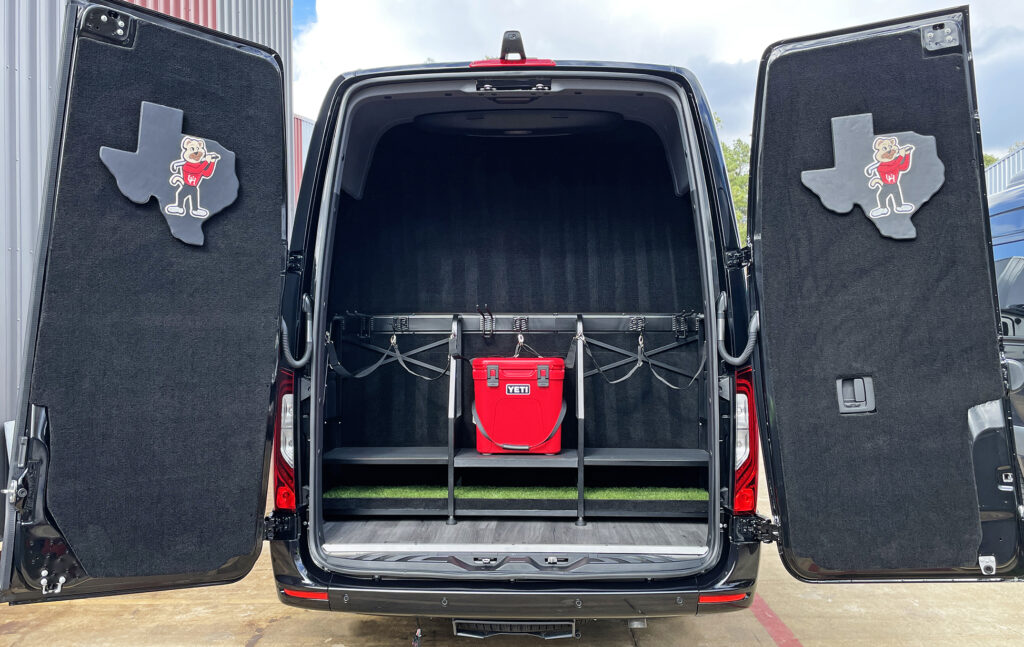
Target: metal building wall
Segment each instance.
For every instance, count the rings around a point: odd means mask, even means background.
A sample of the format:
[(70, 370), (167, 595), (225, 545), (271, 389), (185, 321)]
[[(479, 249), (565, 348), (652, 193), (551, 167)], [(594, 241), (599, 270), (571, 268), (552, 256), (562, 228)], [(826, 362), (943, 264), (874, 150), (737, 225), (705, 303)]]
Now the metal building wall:
[(56, 72), (60, 55), (59, 45), (64, 15), (63, 0), (4, 0), (0, 9), (0, 34), (3, 40), (0, 46), (0, 69), (3, 73), (3, 82), (0, 86), (0, 148), (5, 152), (0, 157), (0, 202), (3, 206), (0, 241), (4, 261), (0, 267), (0, 420), (14, 419), (19, 394), (21, 363), (24, 353), (24, 323), (36, 265), (38, 224), (42, 183), (46, 168), (52, 122)]
[[(21, 364), (24, 354), (24, 325), (36, 263), (39, 209), (52, 125), (65, 0), (0, 0), (0, 69), (3, 75), (0, 91), (0, 157), (0, 250), (4, 255), (0, 267), (0, 421), (13, 419), (20, 392)], [(291, 56), (291, 0), (132, 0), (137, 4), (269, 46), (281, 55), (285, 65), (286, 95), (290, 116)], [(293, 166), (288, 175), (290, 183), (294, 175)], [(290, 140), (288, 150), (295, 149)], [(293, 129), (286, 128), (290, 138)]]
[[(292, 0), (216, 0), (216, 29), (270, 47), (280, 55), (284, 64), (286, 113), (289, 117), (286, 126), (292, 124), (291, 85), (292, 78), (291, 57), (292, 19)], [(292, 196), (296, 193), (293, 185), (295, 173), (294, 169), (302, 163), (289, 154), (288, 195)], [(293, 129), (286, 127), (287, 145), (286, 151), (294, 150)], [(294, 202), (289, 201), (289, 229), (292, 221)], [(212, 0), (188, 0), (192, 2), (209, 2)]]
[(986, 176), (987, 190), (990, 195), (1005, 190), (1012, 179), (1024, 172), (1024, 148), (1021, 148), (997, 161), (986, 169)]

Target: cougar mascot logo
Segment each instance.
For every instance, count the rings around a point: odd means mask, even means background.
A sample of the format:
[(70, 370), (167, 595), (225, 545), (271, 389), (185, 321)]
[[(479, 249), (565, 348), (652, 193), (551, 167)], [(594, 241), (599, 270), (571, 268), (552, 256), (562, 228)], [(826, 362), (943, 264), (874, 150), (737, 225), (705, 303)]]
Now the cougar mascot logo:
[(881, 218), (893, 212), (900, 214), (910, 214), (916, 209), (915, 205), (904, 201), (900, 180), (902, 174), (910, 171), (914, 145), (900, 146), (897, 137), (876, 137), (873, 143), (874, 162), (865, 167), (864, 174), (869, 177), (868, 188), (877, 189), (876, 197), (877, 205), (867, 214), (872, 218)]
[(211, 213), (200, 206), (200, 184), (204, 178), (210, 178), (215, 171), (217, 162), (221, 157), (216, 153), (207, 153), (206, 142), (200, 138), (183, 136), (181, 140), (181, 157), (170, 164), (170, 170), (172, 174), (169, 181), (172, 186), (177, 186), (174, 203), (166, 206), (164, 210), (167, 215), (185, 216), (187, 202), (188, 212), (190, 216), (204, 220)]

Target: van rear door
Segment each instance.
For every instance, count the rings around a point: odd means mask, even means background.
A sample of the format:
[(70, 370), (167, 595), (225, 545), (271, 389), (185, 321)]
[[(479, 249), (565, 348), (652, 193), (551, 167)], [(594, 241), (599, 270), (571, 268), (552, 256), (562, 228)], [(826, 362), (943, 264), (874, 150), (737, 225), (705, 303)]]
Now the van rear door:
[(760, 68), (752, 154), (750, 199), (755, 306), (761, 313), (761, 337), (755, 364), (760, 420), (783, 561), (795, 576), (804, 580), (1004, 579), (1020, 571), (1019, 478), (1008, 421), (972, 64), (967, 7), (778, 43), (767, 49)]
[(280, 59), (269, 50), (126, 4), (74, 0), (69, 3), (65, 33), (65, 86), (51, 155), (32, 323), (11, 470), (6, 482), (7, 521), (0, 559), (0, 600), (9, 601), (46, 600), (234, 581), (249, 572), (261, 549), (269, 459), (268, 411), (275, 374), (281, 278), (284, 267), (285, 183), (284, 81)]

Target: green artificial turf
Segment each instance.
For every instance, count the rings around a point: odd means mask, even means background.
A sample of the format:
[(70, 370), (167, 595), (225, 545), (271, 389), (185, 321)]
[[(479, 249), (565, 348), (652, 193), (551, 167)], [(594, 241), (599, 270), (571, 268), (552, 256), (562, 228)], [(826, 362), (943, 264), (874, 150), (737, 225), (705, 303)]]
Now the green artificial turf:
[[(638, 487), (587, 487), (585, 491), (585, 498), (590, 500), (705, 501), (709, 498), (706, 491), (698, 488)], [(468, 486), (456, 486), (455, 498), (472, 499), (548, 500), (574, 500), (578, 494), (575, 487)], [(324, 496), (330, 499), (398, 499), (402, 498), (423, 499), (443, 499), (447, 497), (447, 488), (443, 486), (382, 486), (340, 486), (327, 491)]]
[(601, 500), (648, 500), (671, 501), (708, 501), (708, 491), (699, 488), (639, 487), (587, 487), (584, 491), (586, 499)]

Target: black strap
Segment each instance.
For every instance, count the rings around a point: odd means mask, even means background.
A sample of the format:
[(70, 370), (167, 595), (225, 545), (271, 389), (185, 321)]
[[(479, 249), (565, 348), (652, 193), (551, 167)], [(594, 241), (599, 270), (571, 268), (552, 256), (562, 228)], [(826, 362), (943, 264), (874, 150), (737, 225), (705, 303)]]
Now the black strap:
[(515, 445), (499, 443), (490, 437), (478, 415), (475, 400), (471, 407), (473, 424), (475, 424), (485, 439), (503, 449), (511, 451), (526, 451), (542, 445), (551, 440), (562, 424), (567, 410), (566, 402), (563, 399), (559, 414), (555, 423), (548, 435), (541, 441), (532, 445)]
[[(671, 383), (656, 370), (654, 364), (646, 354), (644, 337), (642, 333), (638, 339), (637, 360), (633, 367), (624, 375), (614, 380), (608, 377), (600, 363), (594, 355), (585, 336), (579, 334), (578, 338), (582, 340), (584, 348), (596, 368), (603, 378), (610, 384), (618, 384), (632, 377), (641, 366), (646, 363), (654, 376), (661, 382), (673, 390), (681, 390), (689, 388), (694, 382), (703, 369), (706, 359), (706, 349), (701, 350), (701, 361), (691, 380), (684, 386), (678, 386)], [(572, 368), (575, 362), (576, 350), (576, 338), (574, 338), (565, 360), (566, 368)]]
[(393, 350), (398, 362), (405, 371), (414, 376), (428, 382), (434, 381), (446, 375), (450, 369), (451, 363), (451, 359), (450, 354), (446, 362), (444, 370), (433, 377), (425, 376), (414, 371), (406, 364), (397, 344), (397, 336), (392, 334), (389, 348)]
[(456, 358), (451, 354), (454, 347), (454, 338), (449, 339), (449, 353), (444, 369), (434, 376), (425, 376), (411, 369), (406, 363), (397, 343), (397, 336), (393, 334), (390, 339), (389, 346), (375, 363), (355, 373), (348, 371), (340, 362), (333, 340), (329, 339), (327, 343), (328, 357), (328, 367), (343, 378), (361, 379), (371, 374), (381, 366), (388, 358), (389, 352), (393, 354), (396, 360), (403, 369), (410, 374), (425, 381), (432, 382), (448, 374), (451, 364), (451, 359)]
[(644, 344), (642, 335), (640, 334), (638, 344), (637, 361), (631, 369), (624, 375), (614, 380), (608, 377), (601, 365), (594, 355), (585, 337), (582, 338), (584, 348), (601, 375), (609, 384), (618, 384), (632, 377), (643, 364), (645, 356), (643, 349)]
[(674, 390), (682, 390), (687, 389), (693, 385), (699, 374), (700, 376), (706, 361), (706, 343), (704, 347), (701, 348), (701, 360), (699, 365), (693, 376), (685, 386), (676, 386), (667, 381), (655, 368), (654, 364), (647, 358), (648, 364), (651, 371), (657, 379)]

